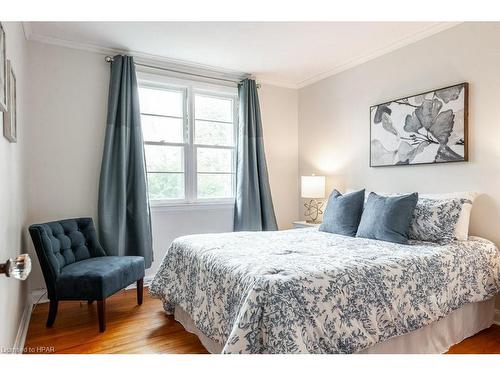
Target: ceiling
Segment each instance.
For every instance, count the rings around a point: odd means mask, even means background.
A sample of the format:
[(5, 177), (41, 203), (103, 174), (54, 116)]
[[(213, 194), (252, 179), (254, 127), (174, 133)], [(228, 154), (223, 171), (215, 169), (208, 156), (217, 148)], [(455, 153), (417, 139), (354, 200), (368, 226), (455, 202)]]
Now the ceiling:
[(154, 22), (30, 22), (24, 24), (27, 38), (32, 40), (83, 49), (128, 51), (133, 54), (141, 54), (211, 67), (216, 69), (250, 73), (260, 81), (287, 87), (301, 87), (442, 31), (456, 25), (456, 23), (429, 22)]

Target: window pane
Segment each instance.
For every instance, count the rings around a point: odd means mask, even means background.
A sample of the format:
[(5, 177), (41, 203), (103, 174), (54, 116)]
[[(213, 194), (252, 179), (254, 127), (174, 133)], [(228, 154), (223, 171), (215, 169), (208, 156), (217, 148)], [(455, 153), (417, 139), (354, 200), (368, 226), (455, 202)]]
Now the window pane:
[(182, 143), (184, 142), (183, 131), (183, 120), (174, 118), (143, 115), (141, 117), (141, 123), (144, 141)]
[(168, 146), (146, 145), (145, 146), (146, 164), (148, 172), (183, 172), (184, 170), (183, 146)]
[(232, 174), (198, 174), (197, 178), (197, 182), (198, 198), (204, 199), (209, 198), (229, 198), (233, 196), (232, 187)]
[(148, 173), (148, 183), (149, 199), (153, 200), (174, 199), (184, 199), (184, 173)]
[(183, 93), (180, 91), (172, 91), (160, 89), (156, 89), (141, 87), (139, 90), (140, 107), (141, 113), (147, 113), (161, 115), (181, 117), (183, 116)]
[(215, 121), (233, 122), (233, 117), (232, 100), (230, 99), (200, 95), (195, 95), (195, 118), (199, 119)]
[(233, 150), (229, 149), (225, 149), (207, 148), (197, 147), (197, 172), (232, 172), (232, 156)]
[(195, 143), (200, 144), (215, 145), (219, 145), (230, 146), (234, 144), (234, 138), (233, 131), (234, 127), (232, 123), (223, 123), (203, 121), (197, 120), (195, 124)]

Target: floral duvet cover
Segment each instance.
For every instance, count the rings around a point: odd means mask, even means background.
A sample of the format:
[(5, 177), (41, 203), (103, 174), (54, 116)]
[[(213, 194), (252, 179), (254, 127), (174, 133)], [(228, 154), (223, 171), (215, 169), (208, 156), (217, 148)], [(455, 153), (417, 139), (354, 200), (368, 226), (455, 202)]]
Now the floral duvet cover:
[(494, 244), (484, 239), (472, 237), (467, 241), (457, 241), (441, 246), (433, 243), (413, 241), (406, 245), (336, 235), (318, 231), (315, 227), (275, 232), (243, 232), (186, 236), (174, 240), (150, 286), (151, 294), (161, 299), (167, 314), (173, 314), (175, 305), (182, 307), (206, 336), (223, 346), (223, 353), (354, 353), (395, 336), (403, 335), (440, 319), (466, 304), (486, 300), (500, 291), (500, 253)]

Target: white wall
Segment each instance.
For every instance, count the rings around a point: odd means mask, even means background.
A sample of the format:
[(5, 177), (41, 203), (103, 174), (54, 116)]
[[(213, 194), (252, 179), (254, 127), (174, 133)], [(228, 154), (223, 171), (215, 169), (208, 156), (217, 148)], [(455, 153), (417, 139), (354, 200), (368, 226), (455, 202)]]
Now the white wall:
[[(0, 245), (0, 262), (4, 262), (9, 258), (15, 257), (26, 249), (27, 237), (23, 228), (26, 218), (26, 210), (23, 159), (26, 135), (25, 130), (26, 95), (25, 94), (28, 83), (25, 79), (26, 45), (22, 28), (20, 23), (2, 22), (6, 35), (6, 50), (7, 58), (11, 60), (16, 75), (17, 89), (17, 109), (18, 143), (11, 143), (0, 133)], [(18, 328), (20, 319), (26, 300), (26, 283), (0, 275), (0, 348), (11, 348), (14, 343)], [(3, 127), (3, 113), (0, 113), (0, 127)]]
[[(29, 79), (30, 83), (29, 102), (30, 108), (29, 131), (27, 135), (28, 197), (29, 207), (28, 222), (33, 223), (70, 217), (85, 216), (97, 217), (97, 200), (99, 175), (106, 120), (106, 111), (109, 75), (109, 65), (104, 62), (104, 55), (38, 43), (29, 42)], [(297, 91), (265, 85), (260, 91), (267, 157), (272, 191), (279, 223), (282, 228), (288, 228), (298, 216), (297, 189), (297, 167), (298, 163), (297, 136), (298, 123)], [(181, 235), (200, 233), (232, 231), (233, 208), (225, 206), (216, 208), (204, 208), (193, 211), (180, 210), (152, 209), (152, 219), (155, 261), (147, 275), (153, 275), (172, 240)], [(36, 266), (31, 279), (31, 290), (45, 287), (37, 261)]]
[(292, 228), (292, 222), (299, 218), (299, 211), (297, 197), (299, 193), (298, 160), (298, 90), (277, 87), (263, 84), (259, 90), (259, 95), (263, 126), (265, 149), (272, 195), (279, 229), (285, 229)]
[[(461, 25), (304, 88), (299, 91), (299, 163), (301, 173), (317, 172), (335, 176), (348, 188), (364, 188), (386, 192), (403, 191), (436, 192), (459, 191), (477, 191), (485, 193), (476, 202), (473, 209), (470, 229), (472, 234), (483, 236), (500, 244), (500, 232), (498, 227), (500, 220), (500, 43), (500, 23), (470, 23)], [(370, 105), (464, 81), (470, 82), (469, 105), (469, 162), (451, 164), (369, 168), (369, 109)]]
[[(28, 54), (29, 58), (28, 73), (30, 88), (28, 95), (29, 110), (26, 136), (27, 148), (28, 224), (36, 223), (59, 219), (84, 216), (97, 217), (97, 200), (99, 176), (106, 119), (106, 108), (109, 77), (109, 66), (105, 63), (101, 55), (29, 42)], [(45, 286), (31, 241), (30, 248), (35, 260), (33, 273), (30, 279), (30, 289), (37, 289)]]
[(152, 207), (152, 221), (154, 261), (150, 269), (146, 271), (146, 276), (153, 276), (160, 265), (163, 258), (172, 241), (176, 238), (183, 235), (207, 233), (229, 232), (233, 230), (233, 207), (227, 205), (211, 207), (207, 205), (206, 207), (195, 209), (187, 209), (180, 207), (176, 208)]

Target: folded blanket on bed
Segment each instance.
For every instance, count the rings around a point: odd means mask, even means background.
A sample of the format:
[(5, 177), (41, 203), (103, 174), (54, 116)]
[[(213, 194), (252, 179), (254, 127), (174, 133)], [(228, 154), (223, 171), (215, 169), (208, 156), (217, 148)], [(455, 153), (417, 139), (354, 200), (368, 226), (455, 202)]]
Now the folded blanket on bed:
[(244, 232), (187, 236), (179, 238), (172, 243), (151, 285), (151, 295), (162, 299), (166, 313), (172, 314), (175, 305), (181, 306), (205, 335), (224, 346), (223, 353), (353, 353), (395, 336), (402, 335), (434, 322), (465, 304), (489, 299), (500, 291), (500, 253), (494, 244), (481, 238), (472, 238), (468, 241), (458, 241), (442, 246), (431, 243), (413, 241), (405, 245), (360, 238), (348, 237), (321, 232), (314, 228), (273, 232)]

